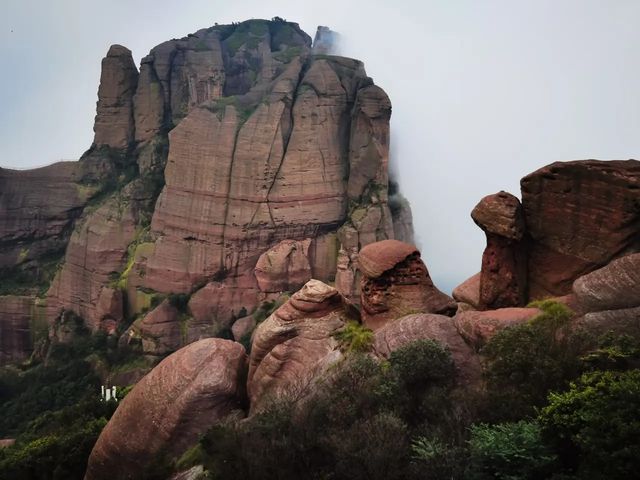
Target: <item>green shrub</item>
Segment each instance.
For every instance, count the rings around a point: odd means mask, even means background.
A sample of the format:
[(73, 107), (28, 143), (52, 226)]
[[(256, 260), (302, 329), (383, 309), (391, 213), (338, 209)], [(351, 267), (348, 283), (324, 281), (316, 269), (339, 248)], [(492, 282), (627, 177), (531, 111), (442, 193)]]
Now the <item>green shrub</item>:
[(334, 334), (334, 337), (341, 343), (341, 350), (348, 352), (365, 352), (370, 350), (373, 343), (374, 337), (372, 331), (356, 321), (349, 321), (345, 326)]
[(489, 400), (488, 420), (494, 421), (517, 420), (534, 415), (535, 407), (544, 406), (549, 391), (566, 389), (570, 380), (578, 377), (585, 367), (580, 357), (592, 340), (581, 331), (571, 332), (570, 327), (571, 311), (564, 305), (549, 300), (532, 304), (544, 311), (528, 323), (504, 329), (495, 335), (482, 350), (485, 360), (485, 375)]
[(565, 466), (577, 472), (579, 478), (596, 478), (619, 479), (635, 478), (640, 470), (640, 378), (640, 370), (635, 369), (624, 372), (598, 371), (585, 374), (576, 382), (572, 383), (569, 391), (562, 393), (554, 393), (549, 396), (549, 405), (542, 409), (539, 418), (545, 435), (556, 447)]
[(480, 424), (472, 426), (471, 430), (470, 449), (470, 464), (467, 470), (466, 477), (470, 480), (488, 480), (492, 479), (505, 480), (533, 480), (547, 477), (552, 471), (556, 457), (543, 442), (539, 425), (535, 422), (521, 421), (516, 423), (508, 423), (493, 425)]

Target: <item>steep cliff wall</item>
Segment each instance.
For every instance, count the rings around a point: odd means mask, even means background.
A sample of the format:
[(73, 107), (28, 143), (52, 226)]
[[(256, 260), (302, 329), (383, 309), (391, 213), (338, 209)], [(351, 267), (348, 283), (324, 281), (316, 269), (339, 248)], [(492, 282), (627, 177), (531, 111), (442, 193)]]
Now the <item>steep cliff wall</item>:
[[(48, 252), (56, 252), (55, 263), (34, 289), (18, 292), (35, 296), (45, 291), (47, 317), (52, 326), (66, 309), (77, 313), (92, 328), (114, 332), (171, 294), (191, 295), (204, 289), (179, 315), (184, 342), (215, 334), (219, 325), (227, 326), (274, 294), (273, 283), (257, 283), (255, 270), (259, 258), (285, 240), (306, 246), (302, 249), (277, 250), (264, 259), (295, 253), (297, 263), (309, 266), (294, 272), (284, 257), (265, 267), (281, 288), (294, 290), (311, 277), (335, 283), (345, 296), (357, 300), (357, 255), (360, 248), (375, 241), (394, 237), (394, 218), (387, 199), (390, 101), (366, 74), (362, 62), (344, 57), (312, 54), (311, 39), (295, 24), (278, 20), (257, 20), (202, 29), (184, 38), (165, 42), (152, 49), (137, 71), (129, 49), (112, 45), (103, 61), (93, 144), (80, 161), (50, 167), (40, 179), (47, 196), (26, 185), (36, 173), (0, 171), (0, 180), (12, 185), (0, 193), (0, 267), (12, 269), (30, 259), (37, 269)], [(402, 236), (410, 235), (410, 212), (394, 208)], [(28, 222), (33, 209), (46, 208), (35, 226)], [(134, 326), (129, 335), (144, 335)], [(8, 284), (4, 293), (15, 293)]]

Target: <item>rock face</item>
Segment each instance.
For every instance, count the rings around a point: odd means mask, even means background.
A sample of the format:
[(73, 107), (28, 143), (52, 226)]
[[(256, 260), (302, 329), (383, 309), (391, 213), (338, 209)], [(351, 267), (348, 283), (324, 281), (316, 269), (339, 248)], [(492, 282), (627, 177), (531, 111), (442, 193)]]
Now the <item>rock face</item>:
[(487, 245), (483, 253), (481, 273), (480, 277), (479, 306), (484, 309), (492, 309), (517, 306), (523, 304), (526, 298), (526, 260), (524, 248), (521, 242), (524, 236), (525, 228), (521, 205), (518, 199), (509, 193), (502, 191), (496, 194), (484, 197), (473, 210), (471, 215), (476, 224), (485, 232), (487, 239)]
[(634, 160), (622, 161), (590, 161), (556, 162), (525, 177), (521, 182), (523, 207), (530, 244), (528, 251), (529, 299), (569, 294), (573, 282), (576, 278), (605, 265), (615, 258), (640, 251), (640, 162)]
[(362, 274), (361, 297), (362, 318), (365, 325), (375, 331), (389, 321), (413, 313), (443, 313), (453, 315), (457, 307), (454, 301), (435, 287), (417, 249), (413, 246), (396, 240), (385, 240), (368, 245), (361, 250), (359, 257), (359, 267)]
[(480, 306), (480, 285), (482, 273), (479, 272), (468, 279), (454, 289), (452, 295), (455, 300), (467, 304), (477, 310)]
[(312, 275), (308, 252), (311, 239), (302, 241), (284, 240), (260, 256), (255, 268), (255, 274), (258, 285), (262, 292), (276, 293), (287, 291), (296, 291), (310, 279)]
[(540, 313), (540, 310), (536, 308), (503, 308), (489, 311), (464, 311), (457, 313), (453, 320), (456, 328), (460, 334), (475, 350), (479, 350), (485, 344), (497, 333), (502, 329), (527, 322)]
[(301, 397), (308, 393), (313, 381), (341, 356), (338, 343), (333, 337), (334, 333), (344, 326), (349, 316), (342, 297), (337, 290), (317, 280), (310, 280), (303, 288), (296, 293), (267, 319), (258, 326), (254, 334), (249, 364), (248, 382), (247, 386), (252, 412), (257, 411), (272, 399), (285, 395)]
[(613, 261), (606, 266), (579, 278), (573, 283), (573, 291), (583, 311), (589, 312), (630, 308), (640, 306), (640, 253), (625, 256)]
[(47, 334), (47, 326), (44, 313), (40, 307), (34, 303), (34, 298), (27, 296), (0, 296), (0, 365), (20, 362), (29, 358), (33, 349), (33, 338), (38, 335), (37, 329), (41, 329), (40, 334), (45, 339)]
[[(0, 171), (0, 269), (18, 269), (42, 278), (24, 290), (8, 287), (6, 292), (46, 296), (47, 316), (52, 324), (68, 311), (79, 315), (91, 329), (114, 332), (123, 320), (145, 323), (138, 318), (154, 298), (176, 293), (190, 296), (188, 308), (178, 320), (182, 341), (189, 342), (228, 330), (236, 319), (250, 314), (263, 299), (280, 291), (294, 291), (311, 278), (332, 282), (353, 301), (359, 301), (358, 252), (365, 244), (398, 236), (411, 238), (411, 215), (405, 202), (390, 208), (388, 171), (390, 102), (384, 91), (367, 76), (361, 61), (330, 55), (312, 55), (311, 39), (294, 24), (277, 19), (271, 22), (260, 20), (212, 27), (157, 45), (142, 61), (139, 75), (128, 49), (114, 44), (103, 59), (93, 145), (78, 163), (65, 163), (29, 172)], [(43, 258), (52, 255), (47, 275), (42, 275)]]
[(94, 129), (95, 134), (94, 145), (98, 146), (102, 145), (125, 151), (134, 139), (134, 122), (133, 99), (138, 83), (138, 72), (132, 57), (131, 51), (121, 45), (112, 45), (109, 50), (106, 57), (102, 60), (102, 67)]
[(178, 456), (195, 443), (200, 435), (218, 420), (243, 405), (244, 397), (242, 381), (246, 358), (243, 346), (232, 341), (217, 339), (206, 339), (194, 343), (169, 356), (140, 381), (122, 402), (100, 436), (91, 453), (85, 478), (89, 480), (110, 479), (140, 479), (146, 468), (156, 455)]
[(479, 358), (470, 346), (466, 344), (458, 332), (452, 319), (446, 316), (434, 314), (411, 314), (388, 323), (375, 332), (374, 349), (377, 355), (387, 358), (396, 350), (414, 341), (427, 339), (434, 340), (447, 347), (450, 351), (458, 372), (461, 383), (474, 384), (480, 380), (481, 370)]
[(140, 321), (134, 322), (134, 329), (142, 340), (142, 349), (145, 354), (158, 355), (166, 354), (177, 350), (183, 343), (182, 332), (180, 320), (180, 313), (168, 300), (164, 300), (161, 304), (146, 315)]

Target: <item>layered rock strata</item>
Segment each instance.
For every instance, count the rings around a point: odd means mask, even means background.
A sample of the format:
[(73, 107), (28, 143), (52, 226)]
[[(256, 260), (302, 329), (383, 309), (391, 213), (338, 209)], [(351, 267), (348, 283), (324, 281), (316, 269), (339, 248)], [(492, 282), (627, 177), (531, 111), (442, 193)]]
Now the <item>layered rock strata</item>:
[(90, 454), (85, 480), (142, 478), (151, 461), (179, 456), (196, 442), (200, 436), (214, 423), (244, 405), (244, 386), (242, 382), (246, 359), (244, 348), (239, 344), (231, 341), (218, 339), (206, 339), (194, 343), (169, 356), (140, 381), (121, 403), (113, 416), (101, 433)]
[(486, 234), (487, 244), (482, 257), (482, 266), (480, 278), (479, 306), (484, 309), (492, 309), (517, 306), (523, 304), (526, 298), (526, 258), (522, 240), (525, 232), (525, 228), (521, 205), (518, 199), (509, 193), (502, 191), (496, 194), (484, 197), (472, 211), (471, 216), (475, 222)]
[(392, 320), (413, 313), (438, 313), (452, 315), (456, 312), (456, 302), (436, 288), (431, 279), (425, 265), (421, 260), (419, 251), (413, 246), (396, 240), (385, 240), (368, 245), (362, 249), (359, 255), (359, 267), (362, 274), (361, 295), (361, 310), (363, 323), (368, 327), (375, 330)]
[(290, 300), (279, 308), (267, 319), (258, 326), (253, 336), (252, 347), (249, 360), (248, 393), (251, 404), (251, 411), (255, 412), (270, 401), (284, 397), (294, 400), (302, 398), (312, 392), (313, 382), (333, 363), (342, 357), (338, 342), (333, 335), (344, 326), (350, 315), (343, 298), (337, 290), (317, 280), (310, 280), (304, 287), (293, 295)]

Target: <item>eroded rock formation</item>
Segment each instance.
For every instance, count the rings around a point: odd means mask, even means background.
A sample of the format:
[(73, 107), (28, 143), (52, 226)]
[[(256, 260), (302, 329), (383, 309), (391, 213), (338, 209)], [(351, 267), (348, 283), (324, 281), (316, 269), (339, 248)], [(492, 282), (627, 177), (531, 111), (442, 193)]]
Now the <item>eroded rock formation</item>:
[(557, 162), (543, 168), (523, 178), (521, 182), (523, 208), (530, 244), (528, 252), (529, 299), (568, 294), (576, 278), (605, 265), (617, 257), (640, 251), (640, 162), (635, 160), (621, 161), (589, 161)]
[(87, 480), (114, 479), (134, 479), (141, 478), (149, 464), (157, 455), (178, 456), (195, 443), (210, 426), (244, 404), (244, 386), (242, 382), (246, 359), (244, 348), (236, 342), (218, 339), (206, 339), (194, 343), (166, 358), (137, 384), (122, 402), (102, 432), (91, 453), (85, 478)]
[(358, 260), (362, 275), (361, 298), (362, 320), (367, 327), (376, 330), (389, 321), (413, 313), (439, 313), (453, 315), (457, 309), (454, 301), (435, 287), (417, 249), (413, 246), (396, 240), (386, 240), (367, 245), (361, 250)]
[(310, 280), (304, 287), (293, 295), (289, 301), (281, 306), (267, 319), (258, 326), (254, 334), (249, 362), (248, 391), (252, 413), (259, 409), (265, 403), (283, 396), (301, 398), (310, 393), (314, 381), (333, 363), (341, 357), (338, 341), (332, 336), (344, 326), (350, 315), (344, 299), (336, 289), (316, 280)]
[(525, 232), (525, 228), (521, 205), (518, 199), (509, 193), (502, 191), (496, 194), (484, 197), (472, 211), (471, 216), (477, 225), (485, 232), (487, 239), (487, 245), (483, 254), (480, 281), (479, 304), (482, 309), (491, 309), (517, 306), (523, 304), (526, 298), (526, 260), (524, 248), (521, 242)]

